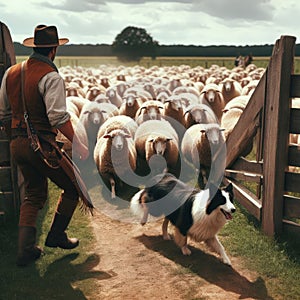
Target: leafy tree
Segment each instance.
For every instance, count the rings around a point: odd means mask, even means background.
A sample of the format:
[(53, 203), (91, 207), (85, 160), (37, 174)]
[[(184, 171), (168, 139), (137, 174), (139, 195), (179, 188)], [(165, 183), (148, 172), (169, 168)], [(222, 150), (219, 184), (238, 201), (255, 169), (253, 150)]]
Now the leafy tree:
[(128, 26), (119, 33), (116, 37), (112, 45), (112, 49), (113, 53), (117, 56), (120, 61), (140, 61), (141, 57), (148, 56), (155, 60), (156, 56), (156, 53), (158, 45), (158, 42), (153, 40), (153, 38), (147, 33), (145, 29), (131, 26)]

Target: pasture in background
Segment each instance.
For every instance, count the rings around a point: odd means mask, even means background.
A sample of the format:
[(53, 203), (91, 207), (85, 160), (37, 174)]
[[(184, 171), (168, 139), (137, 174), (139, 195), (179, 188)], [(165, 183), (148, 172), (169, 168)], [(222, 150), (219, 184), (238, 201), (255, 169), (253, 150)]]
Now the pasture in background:
[[(161, 66), (184, 65), (188, 65), (192, 67), (201, 66), (208, 69), (211, 65), (216, 64), (220, 66), (224, 66), (230, 69), (234, 68), (234, 63), (235, 57), (158, 57), (154, 60), (148, 57), (142, 58), (139, 63), (135, 62), (131, 62), (125, 63), (119, 61), (117, 57), (111, 56), (57, 56), (55, 59), (55, 64), (59, 67), (69, 66), (72, 67), (78, 66), (85, 67), (95, 67), (101, 65), (111, 65), (116, 66), (123, 65), (127, 67), (133, 66), (137, 64), (142, 66), (148, 68), (155, 65), (161, 67)], [(267, 67), (269, 61), (269, 57), (254, 57), (253, 63), (258, 67)], [(300, 73), (300, 56), (299, 59), (295, 58), (296, 65)], [(27, 59), (27, 56), (17, 56), (17, 62)], [(294, 70), (297, 72), (297, 69)]]

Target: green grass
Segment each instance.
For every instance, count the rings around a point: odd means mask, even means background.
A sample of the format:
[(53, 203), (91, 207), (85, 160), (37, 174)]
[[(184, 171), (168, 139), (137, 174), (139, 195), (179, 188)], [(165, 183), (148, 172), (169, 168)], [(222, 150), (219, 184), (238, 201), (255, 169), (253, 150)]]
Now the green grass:
[(233, 221), (228, 223), (223, 229), (220, 235), (222, 239), (225, 249), (229, 252), (231, 256), (238, 256), (244, 260), (244, 266), (249, 269), (257, 272), (264, 282), (269, 294), (275, 299), (300, 299), (300, 242), (298, 237), (292, 235), (283, 237), (279, 240), (272, 239), (264, 235), (261, 231), (258, 222), (252, 217), (238, 204), (238, 210), (234, 217)]
[[(55, 249), (44, 247), (45, 255), (34, 264), (23, 268), (16, 267), (15, 262), (16, 257), (17, 235), (17, 218), (8, 221), (1, 225), (0, 230), (0, 292), (0, 299), (6, 300), (21, 299), (28, 299), (32, 300), (37, 299), (85, 299), (85, 296), (92, 293), (94, 280), (99, 276), (102, 276), (101, 272), (91, 271), (92, 267), (98, 264), (100, 258), (97, 254), (93, 252), (94, 238), (92, 231), (89, 224), (89, 216), (77, 209), (70, 224), (68, 232), (68, 236), (75, 236), (80, 239), (80, 244), (78, 248), (71, 250)], [(43, 246), (47, 234), (50, 226), (55, 209), (57, 200), (60, 190), (50, 182), (48, 206), (43, 209), (38, 221), (38, 244)]]

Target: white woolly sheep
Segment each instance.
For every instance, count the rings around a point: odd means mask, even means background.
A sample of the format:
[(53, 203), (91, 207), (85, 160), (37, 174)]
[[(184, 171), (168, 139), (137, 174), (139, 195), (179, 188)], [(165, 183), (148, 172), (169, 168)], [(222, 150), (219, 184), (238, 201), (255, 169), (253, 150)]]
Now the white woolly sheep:
[(115, 129), (104, 135), (98, 139), (94, 151), (94, 159), (99, 173), (107, 185), (107, 181), (109, 182), (111, 194), (111, 199), (114, 199), (116, 196), (116, 192), (118, 183), (122, 182), (122, 178), (126, 178), (128, 172), (134, 172), (136, 169), (136, 159), (137, 155), (133, 140), (131, 135), (127, 132), (121, 129)]
[[(168, 170), (176, 176), (178, 176), (179, 151), (178, 136), (176, 132), (169, 122), (162, 120), (149, 120), (149, 121), (142, 123), (138, 128), (135, 134), (134, 140), (140, 164), (139, 164), (141, 172), (149, 172), (149, 161), (151, 157), (155, 154), (164, 157), (167, 165)], [(155, 171), (161, 172), (161, 164), (158, 166), (154, 165)], [(144, 175), (146, 173), (141, 173)]]
[(210, 106), (212, 108), (216, 115), (219, 121), (221, 120), (223, 108), (225, 107), (225, 102), (223, 96), (219, 87), (217, 84), (212, 83), (205, 85), (205, 86), (201, 92), (199, 100), (200, 103), (206, 104)]
[(236, 97), (241, 95), (242, 91), (242, 89), (241, 85), (238, 81), (228, 78), (224, 78), (219, 85), (222, 94), (225, 102), (225, 104), (229, 102), (232, 99)]
[(123, 97), (123, 102), (119, 109), (119, 114), (121, 115), (125, 115), (130, 117), (133, 119), (135, 119), (136, 113), (143, 103), (138, 96), (137, 96), (133, 94), (129, 94)]
[(184, 122), (184, 118), (183, 107), (181, 99), (179, 96), (173, 95), (163, 101), (164, 105), (163, 115), (165, 120), (167, 120), (172, 126), (176, 131), (180, 141), (185, 131)]
[(91, 101), (94, 101), (96, 97), (100, 94), (104, 94), (106, 93), (106, 89), (102, 86), (103, 87), (99, 86), (94, 86), (90, 87), (86, 94), (86, 98)]
[(149, 93), (150, 93), (153, 100), (156, 100), (156, 96), (157, 96), (154, 86), (150, 83), (147, 83), (143, 85), (143, 89)]
[(184, 114), (184, 125), (187, 130), (190, 127), (195, 124), (204, 124), (215, 123), (219, 123), (219, 120), (210, 106), (206, 104), (191, 104), (185, 109)]
[(66, 99), (67, 103), (69, 101), (76, 105), (77, 108), (79, 113), (79, 115), (83, 107), (86, 103), (89, 103), (89, 100), (85, 98), (74, 96), (70, 96), (66, 97)]
[[(215, 156), (212, 157), (212, 152), (214, 155), (217, 151), (217, 148), (224, 146), (225, 140), (222, 131), (219, 124), (196, 124), (187, 129), (182, 141), (181, 146), (181, 151), (184, 158), (195, 167), (199, 173), (198, 178), (198, 183), (200, 188), (204, 190), (205, 184), (205, 180), (207, 183), (211, 169), (213, 160), (215, 162)], [(222, 165), (218, 165), (217, 168), (222, 168)], [(218, 172), (221, 170), (213, 170)], [(212, 181), (216, 180), (215, 177)]]
[[(233, 99), (225, 106), (221, 120), (221, 127), (224, 128), (224, 135), (226, 142), (237, 123), (247, 104), (250, 98), (248, 95), (243, 95), (236, 97)], [(246, 156), (252, 151), (253, 145), (253, 140), (248, 143), (241, 155), (245, 157)]]
[(128, 95), (129, 94), (136, 94), (134, 95), (139, 96), (142, 101), (145, 102), (149, 100), (152, 100), (152, 97), (150, 93), (145, 90), (141, 87), (138, 87), (135, 86), (127, 88), (123, 95), (123, 97)]
[(154, 100), (149, 100), (145, 102), (144, 102), (137, 111), (136, 114), (135, 119), (138, 124), (139, 125), (144, 122), (148, 120), (155, 120), (155, 119), (159, 120), (162, 118), (163, 110), (164, 109), (163, 105), (160, 101)]
[(96, 142), (97, 136), (98, 131), (101, 125), (110, 117), (119, 114), (118, 108), (112, 104), (108, 103), (89, 102), (83, 106), (79, 119), (81, 124), (82, 124), (86, 134), (88, 141), (88, 148), (91, 152), (94, 148)]
[(221, 120), (221, 127), (225, 129), (224, 134), (226, 141), (228, 137), (232, 131), (239, 119), (241, 114), (242, 114), (249, 100), (249, 96), (245, 95), (241, 95), (241, 96), (236, 97), (229, 102), (224, 108), (223, 110), (223, 114)]
[(104, 122), (100, 128), (97, 135), (97, 139), (98, 139), (104, 135), (104, 134), (109, 133), (113, 130), (117, 129), (121, 129), (129, 134), (133, 137), (135, 136), (135, 133), (138, 127), (137, 123), (131, 118), (127, 116), (123, 115), (117, 115), (111, 117)]
[(245, 95), (250, 95), (252, 91), (253, 92), (257, 86), (259, 82), (259, 80), (253, 80), (251, 81), (246, 85), (242, 88), (242, 93), (240, 94)]
[(114, 87), (108, 87), (106, 91), (106, 95), (112, 104), (113, 104), (119, 108), (121, 105), (123, 101), (122, 102), (122, 97), (118, 94), (116, 88)]

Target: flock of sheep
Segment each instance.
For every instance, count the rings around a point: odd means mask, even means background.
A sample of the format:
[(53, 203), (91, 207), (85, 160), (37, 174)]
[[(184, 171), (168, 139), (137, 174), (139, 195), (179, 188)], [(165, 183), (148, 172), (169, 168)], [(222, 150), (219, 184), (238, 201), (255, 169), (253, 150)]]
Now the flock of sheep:
[[(224, 144), (234, 127), (265, 70), (251, 63), (246, 68), (238, 67), (230, 69), (216, 65), (206, 68), (199, 66), (193, 68), (187, 65), (164, 67), (154, 66), (150, 68), (139, 66), (130, 67), (101, 65), (97, 68), (69, 67), (60, 67), (60, 72), (66, 82), (67, 109), (71, 116), (71, 120), (78, 136), (85, 143), (89, 150), (90, 157), (96, 165), (99, 173), (109, 186), (111, 194), (111, 198), (115, 198), (118, 192), (117, 184), (132, 175), (144, 176), (152, 172), (160, 172), (167, 171), (179, 177), (183, 162), (194, 168), (199, 174), (198, 183), (202, 189), (208, 177), (212, 160), (211, 147)], [(64, 142), (65, 150), (71, 154), (71, 146), (65, 137), (60, 134), (58, 138)]]

